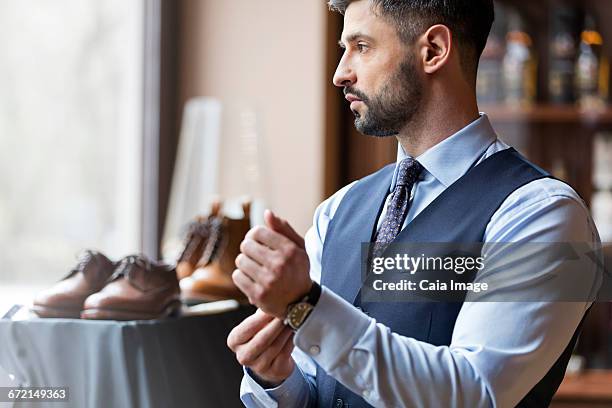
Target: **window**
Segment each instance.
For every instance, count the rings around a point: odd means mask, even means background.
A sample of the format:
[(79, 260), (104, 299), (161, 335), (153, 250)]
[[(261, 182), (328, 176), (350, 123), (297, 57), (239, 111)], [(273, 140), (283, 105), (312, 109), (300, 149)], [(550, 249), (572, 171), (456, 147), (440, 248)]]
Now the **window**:
[(141, 216), (144, 0), (5, 0), (0, 3), (0, 137), (0, 303), (9, 303), (24, 293), (31, 294), (39, 287), (47, 286), (65, 275), (75, 263), (78, 251), (94, 247), (115, 258), (140, 250)]

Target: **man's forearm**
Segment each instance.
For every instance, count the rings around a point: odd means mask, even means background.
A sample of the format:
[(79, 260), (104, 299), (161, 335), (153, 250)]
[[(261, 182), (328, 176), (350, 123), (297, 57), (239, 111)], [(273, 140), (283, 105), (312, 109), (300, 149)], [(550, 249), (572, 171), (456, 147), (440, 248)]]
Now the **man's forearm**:
[[(325, 289), (315, 310), (295, 336), (295, 345), (307, 353), (330, 375), (374, 406), (398, 406), (506, 407), (515, 405), (537, 382), (565, 347), (584, 313), (584, 306), (579, 303), (535, 303), (530, 307), (523, 305), (521, 309), (509, 302), (496, 304), (471, 303), (458, 320), (452, 345), (438, 347), (393, 333), (386, 327), (376, 322), (330, 291)], [(490, 329), (491, 320), (506, 319), (505, 326), (500, 332), (492, 333)], [(554, 316), (565, 315), (562, 323)], [(532, 322), (529, 328), (524, 327), (524, 321)], [(514, 375), (520, 370), (521, 376)]]
[(373, 406), (431, 406), (486, 407), (492, 406), (486, 387), (467, 361), (454, 361), (455, 357), (448, 348), (441, 348), (394, 334), (325, 288), (316, 309), (296, 335), (295, 345), (310, 355), (326, 372)]

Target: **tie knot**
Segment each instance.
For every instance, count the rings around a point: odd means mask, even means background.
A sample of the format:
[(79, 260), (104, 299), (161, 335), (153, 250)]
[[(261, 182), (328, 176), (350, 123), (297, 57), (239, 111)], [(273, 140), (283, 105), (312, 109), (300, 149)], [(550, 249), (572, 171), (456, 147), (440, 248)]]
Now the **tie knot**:
[(423, 169), (423, 166), (419, 162), (412, 158), (406, 158), (400, 162), (396, 185), (396, 186), (410, 186), (415, 183)]

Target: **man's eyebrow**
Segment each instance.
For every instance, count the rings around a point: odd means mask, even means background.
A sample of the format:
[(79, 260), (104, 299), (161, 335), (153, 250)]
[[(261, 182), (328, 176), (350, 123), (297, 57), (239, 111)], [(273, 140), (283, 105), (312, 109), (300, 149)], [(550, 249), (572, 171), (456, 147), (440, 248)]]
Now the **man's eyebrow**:
[[(354, 42), (360, 39), (368, 40), (369, 41), (373, 41), (373, 38), (365, 34), (358, 32), (350, 34), (346, 38), (346, 42), (349, 43)], [(345, 44), (343, 40), (341, 38), (338, 42), (338, 44), (341, 48), (345, 48)]]

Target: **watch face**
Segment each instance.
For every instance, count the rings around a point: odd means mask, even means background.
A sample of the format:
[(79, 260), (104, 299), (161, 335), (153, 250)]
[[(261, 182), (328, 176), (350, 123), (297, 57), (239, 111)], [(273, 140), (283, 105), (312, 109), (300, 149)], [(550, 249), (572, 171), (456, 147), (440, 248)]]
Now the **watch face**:
[(291, 307), (288, 313), (287, 319), (289, 324), (292, 328), (297, 329), (301, 326), (310, 312), (314, 307), (310, 304), (305, 302), (301, 302)]

